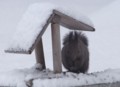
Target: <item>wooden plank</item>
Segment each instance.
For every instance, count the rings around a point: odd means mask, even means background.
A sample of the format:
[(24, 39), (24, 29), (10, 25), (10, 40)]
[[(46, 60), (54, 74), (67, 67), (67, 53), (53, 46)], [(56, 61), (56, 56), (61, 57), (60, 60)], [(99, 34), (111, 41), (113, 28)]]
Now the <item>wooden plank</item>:
[(64, 14), (56, 10), (55, 10), (52, 12), (60, 16), (61, 17), (60, 24), (65, 27), (73, 30), (78, 30), (91, 31), (95, 31), (95, 28), (92, 27), (86, 24), (71, 17), (66, 15), (67, 14)]
[(42, 65), (42, 69), (46, 69), (45, 63), (44, 54), (43, 48), (42, 37), (39, 42), (39, 43), (36, 44), (35, 51), (36, 59), (36, 63), (40, 63)]
[(60, 28), (59, 24), (55, 23), (52, 23), (51, 26), (52, 30), (51, 28), (52, 36), (52, 41), (53, 55), (53, 64), (54, 72), (57, 73), (61, 73), (62, 72), (62, 68), (61, 57), (61, 48), (60, 35)]
[(13, 53), (26, 54), (31, 54), (31, 50), (26, 51), (24, 50), (15, 51), (14, 49), (12, 50), (8, 50), (10, 49), (4, 51), (7, 53)]
[(31, 48), (30, 47), (31, 52), (32, 52), (36, 45), (39, 41), (39, 39), (40, 39), (47, 28), (49, 24), (52, 20), (55, 14), (51, 14), (51, 15), (44, 26), (43, 27), (42, 31), (40, 32), (35, 41), (35, 44), (34, 42)]
[[(115, 82), (113, 83), (106, 83), (96, 84), (90, 85), (78, 86), (71, 86), (74, 87), (120, 87), (120, 82)], [(1, 87), (17, 87), (15, 86), (0, 86)]]

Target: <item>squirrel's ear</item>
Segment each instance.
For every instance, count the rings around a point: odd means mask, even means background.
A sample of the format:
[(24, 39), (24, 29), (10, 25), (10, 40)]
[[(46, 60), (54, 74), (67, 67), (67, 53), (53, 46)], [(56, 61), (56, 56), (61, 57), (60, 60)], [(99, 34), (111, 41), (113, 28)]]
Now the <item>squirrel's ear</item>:
[(89, 45), (87, 36), (85, 34), (81, 33), (80, 35), (81, 39), (86, 46), (88, 46)]
[(63, 45), (67, 44), (68, 42), (69, 44), (69, 40), (71, 37), (72, 32), (71, 32), (67, 34), (66, 34), (64, 38), (63, 39)]

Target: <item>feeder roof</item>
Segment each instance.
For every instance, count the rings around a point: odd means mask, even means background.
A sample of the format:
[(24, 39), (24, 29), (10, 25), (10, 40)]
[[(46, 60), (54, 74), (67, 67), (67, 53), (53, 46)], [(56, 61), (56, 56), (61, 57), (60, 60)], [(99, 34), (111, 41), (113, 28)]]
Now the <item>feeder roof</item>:
[(6, 52), (15, 53), (20, 53), (31, 54), (31, 53), (35, 47), (39, 40), (39, 39), (43, 34), (47, 28), (50, 22), (51, 23), (58, 23), (63, 26), (69, 29), (76, 30), (92, 31), (96, 31), (95, 30), (91, 21), (86, 17), (76, 12), (75, 12), (71, 9), (63, 8), (50, 3), (38, 3), (31, 5), (25, 13), (22, 18), (18, 24), (17, 28), (12, 40), (7, 49)]

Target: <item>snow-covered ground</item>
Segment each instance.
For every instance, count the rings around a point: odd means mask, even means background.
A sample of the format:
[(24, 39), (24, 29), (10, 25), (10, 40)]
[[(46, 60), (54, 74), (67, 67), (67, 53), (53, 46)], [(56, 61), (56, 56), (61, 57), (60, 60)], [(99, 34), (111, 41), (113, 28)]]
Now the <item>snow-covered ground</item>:
[[(67, 0), (65, 5), (72, 6), (79, 12), (81, 12), (87, 15), (91, 19), (94, 24), (96, 31), (94, 32), (85, 32), (89, 39), (89, 41), (90, 47), (89, 45), (90, 53), (90, 67), (89, 72), (104, 71), (104, 70), (109, 68), (113, 69), (120, 68), (120, 58), (119, 60), (120, 54), (120, 48), (119, 43), (120, 45), (120, 38), (119, 40), (120, 34), (120, 13), (119, 8), (120, 0), (95, 0), (89, 2), (88, 0), (83, 0), (85, 1), (79, 0), (75, 0), (73, 3), (72, 0), (68, 3)], [(39, 2), (39, 0), (34, 0), (36, 1), (31, 0), (27, 1), (21, 0), (15, 1), (17, 0), (1, 0), (0, 3), (0, 42), (1, 40), (0, 47), (0, 76), (1, 82), (0, 84), (4, 84), (5, 80), (7, 76), (10, 78), (6, 83), (7, 84), (17, 85), (17, 79), (15, 83), (11, 82), (14, 79), (18, 78), (21, 80), (21, 84), (18, 84), (19, 85), (23, 85), (22, 81), (26, 78), (26, 74), (28, 75), (33, 72), (31, 72), (30, 67), (34, 66), (35, 62), (35, 57), (33, 52), (32, 55), (12, 54), (8, 54), (4, 53), (4, 50), (9, 41), (10, 41), (18, 23), (21, 18), (23, 13), (24, 13), (28, 6), (34, 2)], [(44, 44), (45, 56), (47, 68), (51, 69), (52, 71), (52, 61), (51, 40), (50, 25), (43, 37)], [(95, 75), (97, 74), (98, 77), (103, 79), (101, 75), (105, 74), (107, 76), (111, 76), (115, 78), (110, 79), (110, 78), (105, 81), (105, 80), (102, 81), (104, 82), (111, 81), (113, 82), (118, 80), (119, 82), (119, 73), (120, 73), (119, 69), (117, 70), (108, 70), (103, 73), (103, 74), (95, 73)], [(68, 30), (61, 27), (61, 41), (63, 37), (68, 31)], [(82, 75), (83, 76), (85, 77), (82, 79), (90, 79), (92, 78), (86, 75), (85, 76), (80, 74), (80, 77), (76, 77), (79, 79)], [(62, 5), (63, 0), (59, 1), (61, 2), (57, 2), (54, 0), (49, 0), (54, 3), (59, 4), (58, 3)], [(45, 83), (40, 80), (43, 83), (39, 83), (39, 85), (46, 85)], [(39, 79), (33, 82), (38, 83)], [(73, 77), (69, 77), (73, 80), (74, 74), (73, 73)], [(94, 83), (94, 78), (91, 83), (88, 84), (92, 84), (93, 81)], [(54, 82), (56, 81), (56, 77), (53, 81)], [(71, 80), (67, 80), (66, 79), (66, 84), (67, 82)], [(44, 82), (46, 83), (49, 81), (47, 80)], [(74, 82), (79, 83), (79, 81)], [(100, 83), (98, 79), (98, 83)], [(56, 84), (52, 84), (50, 85), (54, 85)], [(84, 80), (79, 80), (81, 81), (83, 81)], [(84, 82), (81, 83), (85, 84)], [(72, 3), (73, 5), (70, 4)]]

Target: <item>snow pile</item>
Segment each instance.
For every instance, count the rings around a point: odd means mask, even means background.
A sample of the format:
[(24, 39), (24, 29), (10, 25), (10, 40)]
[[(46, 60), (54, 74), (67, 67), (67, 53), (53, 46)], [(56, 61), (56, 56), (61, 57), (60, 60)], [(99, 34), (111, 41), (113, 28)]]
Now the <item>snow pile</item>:
[(26, 75), (25, 74), (22, 70), (14, 70), (16, 71), (2, 72), (0, 74), (0, 85), (1, 87), (4, 86), (15, 86), (20, 87), (21, 84), (21, 87), (26, 87), (22, 85), (26, 85), (25, 84), (24, 80)]
[(55, 9), (72, 17), (80, 21), (82, 21), (82, 22), (91, 26), (93, 26), (90, 20), (86, 17), (76, 12), (74, 12), (74, 9), (70, 9), (64, 8), (60, 6), (57, 6), (53, 4), (49, 3), (38, 3), (31, 5), (23, 16), (17, 27), (17, 29), (10, 44), (9, 43), (9, 47), (6, 49), (13, 51), (11, 50), (18, 51), (25, 51), (25, 52), (29, 50), (35, 41), (37, 37), (41, 31), (43, 27), (47, 22), (48, 18), (50, 17), (53, 12), (54, 8)]
[(10, 72), (2, 73), (1, 71), (0, 76), (0, 86), (11, 86), (24, 87), (28, 87), (26, 86), (32, 84), (32, 87), (49, 87), (47, 86), (52, 87), (66, 87), (77, 86), (90, 85), (103, 83), (107, 83), (120, 82), (120, 69), (111, 70), (113, 69), (106, 70), (102, 72), (91, 73), (85, 74), (79, 73), (81, 74), (70, 73), (72, 72), (67, 72), (59, 74), (55, 74), (51, 71), (49, 69), (41, 71), (34, 69), (36, 68), (30, 68), (32, 69), (16, 70)]

